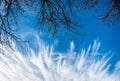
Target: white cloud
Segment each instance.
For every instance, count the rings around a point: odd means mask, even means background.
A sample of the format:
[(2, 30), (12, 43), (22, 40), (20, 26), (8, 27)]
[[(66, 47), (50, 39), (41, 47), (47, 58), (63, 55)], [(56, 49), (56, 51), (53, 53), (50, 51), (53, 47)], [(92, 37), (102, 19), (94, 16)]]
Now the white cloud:
[[(40, 44), (40, 49), (37, 55), (32, 49), (30, 49), (28, 50), (28, 54), (24, 55), (21, 53), (15, 48), (15, 51), (12, 50), (7, 47), (5, 49), (4, 45), (2, 48), (4, 52), (0, 54), (0, 81), (120, 81), (119, 73), (116, 71), (118, 69), (120, 69), (120, 62), (117, 63), (116, 66), (116, 70), (110, 73), (108, 73), (109, 69), (109, 65), (107, 65), (109, 58), (105, 57), (107, 56), (105, 55), (101, 58), (95, 55), (90, 55), (91, 54), (90, 49), (92, 49), (90, 46), (88, 49), (89, 50), (82, 50), (80, 54), (79, 52), (78, 55), (75, 55), (73, 41), (71, 44), (71, 50), (67, 53), (65, 54), (53, 52), (51, 48), (47, 46), (42, 42), (38, 42), (39, 46)], [(95, 50), (96, 48), (95, 52), (97, 51), (97, 53), (100, 46), (98, 42), (95, 42), (94, 46), (93, 47)], [(93, 49), (92, 52), (95, 54)], [(68, 54), (71, 53), (71, 55)], [(13, 45), (14, 46), (14, 42)], [(74, 59), (71, 59), (72, 58)]]

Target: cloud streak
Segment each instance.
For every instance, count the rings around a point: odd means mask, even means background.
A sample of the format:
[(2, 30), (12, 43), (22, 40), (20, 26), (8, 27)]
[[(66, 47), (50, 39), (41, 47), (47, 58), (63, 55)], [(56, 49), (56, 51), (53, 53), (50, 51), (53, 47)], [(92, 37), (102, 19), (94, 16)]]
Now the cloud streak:
[(53, 52), (54, 46), (48, 46), (39, 40), (38, 44), (39, 48), (39, 52), (36, 53), (31, 47), (29, 50), (28, 50), (26, 55), (22, 54), (19, 50), (18, 51), (13, 42), (13, 45), (14, 51), (7, 47), (3, 46), (1, 46), (1, 50), (4, 52), (1, 52), (0, 57), (0, 81), (120, 81), (120, 62), (117, 62), (114, 71), (111, 73), (109, 73), (109, 69), (110, 65), (108, 63), (110, 59), (110, 57), (108, 57), (106, 53), (101, 57), (98, 55), (100, 54), (99, 51), (100, 43), (96, 41), (95, 40), (93, 45), (88, 47), (87, 49), (81, 49), (81, 52), (79, 53), (75, 52), (74, 49), (74, 44), (72, 41), (71, 43), (69, 51), (67, 53)]

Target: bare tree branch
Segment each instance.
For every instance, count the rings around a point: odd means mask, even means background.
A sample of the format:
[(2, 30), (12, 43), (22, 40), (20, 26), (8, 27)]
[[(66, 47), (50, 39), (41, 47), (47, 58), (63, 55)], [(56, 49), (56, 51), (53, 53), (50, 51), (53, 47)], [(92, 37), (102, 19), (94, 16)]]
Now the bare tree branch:
[(72, 5), (73, 5), (72, 2), (76, 1), (74, 0), (63, 0), (65, 1), (59, 0), (41, 0), (37, 1), (39, 9), (38, 15), (37, 18), (38, 16), (39, 25), (44, 25), (48, 24), (48, 31), (53, 31), (51, 32), (55, 33), (59, 30), (60, 26), (65, 26), (67, 30), (72, 30), (71, 27), (77, 27), (75, 26), (80, 27), (81, 27), (81, 25), (77, 23), (74, 19), (71, 18), (73, 18), (72, 15), (73, 17), (72, 12), (73, 14), (72, 10), (73, 12)]
[[(75, 18), (79, 14), (76, 14), (75, 9), (80, 6), (81, 8), (81, 6), (86, 9), (93, 8), (95, 7), (95, 5), (99, 4), (101, 0), (0, 0), (0, 43), (5, 44), (11, 47), (11, 45), (10, 40), (17, 41), (15, 42), (23, 41), (15, 35), (15, 30), (14, 30), (18, 25), (18, 18), (20, 14), (24, 14), (26, 11), (24, 7), (27, 6), (37, 10), (37, 20), (40, 28), (47, 27), (49, 27), (45, 29), (48, 29), (48, 32), (53, 32), (51, 33), (56, 34), (61, 28), (61, 27), (67, 30), (74, 32), (78, 34), (80, 32), (80, 28), (83, 26), (78, 22), (80, 21)], [(119, 16), (116, 18), (119, 18), (120, 16), (120, 0), (108, 0), (110, 7), (109, 7), (107, 12), (103, 18), (103, 21), (105, 21), (115, 17), (115, 16)], [(37, 4), (37, 8), (36, 6)]]

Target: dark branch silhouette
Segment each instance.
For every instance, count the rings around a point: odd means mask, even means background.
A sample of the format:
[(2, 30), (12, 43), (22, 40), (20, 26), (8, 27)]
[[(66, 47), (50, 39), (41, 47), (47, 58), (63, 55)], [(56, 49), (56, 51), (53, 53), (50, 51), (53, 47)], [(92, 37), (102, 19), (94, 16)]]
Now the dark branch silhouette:
[[(105, 1), (107, 1), (108, 5), (107, 3), (108, 6), (103, 8), (107, 8), (106, 9), (106, 11), (107, 11), (103, 17), (103, 22), (105, 22), (115, 18), (119, 18), (120, 16), (120, 0), (106, 0)], [(81, 4), (82, 2), (82, 7), (86, 9), (93, 8), (95, 8), (93, 7), (97, 5), (101, 2), (99, 1), (103, 1), (104, 2), (104, 0), (80, 0)], [(105, 6), (104, 4), (102, 5), (101, 6), (103, 6), (104, 5)], [(103, 9), (103, 10), (104, 10), (105, 9)]]
[(39, 0), (40, 1), (37, 1), (39, 13), (38, 11), (38, 17), (37, 15), (38, 19), (38, 23), (39, 25), (43, 25), (43, 26), (47, 24), (48, 26), (48, 31), (52, 31), (54, 33), (58, 32), (56, 31), (59, 30), (60, 26), (65, 26), (67, 30), (75, 31), (74, 30), (74, 28), (77, 27), (81, 27), (81, 25), (73, 19), (72, 19), (74, 14), (72, 12), (73, 10), (74, 0), (63, 0), (65, 1), (61, 0)]
[(4, 44), (10, 47), (11, 48), (12, 48), (11, 44), (11, 40), (15, 41), (15, 42), (21, 46), (20, 42), (23, 42), (22, 38), (21, 40), (18, 36), (16, 36), (14, 32), (16, 31), (14, 30), (17, 25), (18, 27), (18, 15), (24, 13), (24, 8), (22, 7), (24, 2), (25, 5), (25, 3), (27, 4), (26, 0), (1, 0), (0, 3), (0, 43), (4, 45)]
[(120, 15), (120, 0), (112, 0), (110, 4), (109, 3), (110, 7), (108, 11), (105, 15), (103, 19), (103, 21), (105, 21), (111, 19), (115, 17), (118, 17), (119, 19)]
[[(25, 6), (32, 7), (34, 11), (34, 9), (36, 9), (38, 13), (37, 14), (37, 21), (39, 25), (40, 28), (47, 26), (48, 31), (54, 33), (52, 34), (56, 34), (56, 32), (58, 32), (61, 27), (64, 27), (64, 29), (77, 33), (78, 33), (81, 31), (77, 28), (81, 28), (81, 24), (77, 21), (80, 21), (74, 18), (77, 16), (75, 10), (82, 5), (85, 9), (94, 8), (94, 6), (99, 4), (101, 0), (0, 0), (0, 43), (5, 44), (11, 47), (11, 43), (10, 40), (13, 40), (17, 42), (22, 41), (21, 39), (16, 36), (14, 32), (15, 32), (15, 27), (17, 27), (19, 22), (17, 20), (20, 14), (24, 14), (24, 12), (28, 12), (24, 9)], [(103, 22), (104, 21), (114, 18), (116, 15), (118, 19), (120, 16), (120, 0), (109, 0), (108, 3), (108, 5), (110, 5), (107, 11), (107, 12), (103, 18)]]

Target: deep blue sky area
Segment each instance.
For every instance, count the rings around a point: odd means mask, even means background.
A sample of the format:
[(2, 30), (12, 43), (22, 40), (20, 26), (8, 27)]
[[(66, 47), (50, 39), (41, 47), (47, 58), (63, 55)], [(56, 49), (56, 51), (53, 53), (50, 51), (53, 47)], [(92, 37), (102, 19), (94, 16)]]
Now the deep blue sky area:
[(106, 51), (107, 50), (119, 51), (120, 49), (120, 42), (119, 44), (120, 40), (120, 35), (119, 37), (120, 33), (120, 24), (118, 23), (117, 22), (119, 21), (116, 21), (116, 23), (114, 22), (110, 23), (112, 22), (101, 23), (100, 18), (99, 20), (99, 16), (95, 15), (95, 13), (91, 14), (89, 16), (89, 14), (86, 16), (83, 15), (82, 17), (83, 19), (82, 18), (84, 25), (85, 23), (85, 27), (84, 31), (87, 35), (83, 41), (87, 41), (85, 42), (89, 41), (88, 42), (94, 39), (96, 39), (100, 40), (101, 44), (102, 42), (102, 47), (105, 48), (101, 50), (105, 51), (104, 50)]
[[(43, 34), (42, 33), (41, 38), (45, 40), (46, 43), (52, 43), (57, 40), (58, 43), (56, 47), (55, 51), (59, 51), (64, 52), (68, 50), (69, 49), (70, 41), (74, 41), (75, 45), (75, 50), (78, 51), (82, 48), (93, 44), (94, 40), (99, 40), (97, 41), (101, 42), (101, 46), (99, 51), (103, 52), (104, 53), (111, 51), (111, 55), (113, 56), (110, 62), (114, 63), (113, 64), (119, 60), (120, 60), (120, 23), (119, 19), (112, 22), (113, 21), (110, 21), (102, 23), (102, 17), (103, 17), (102, 13), (99, 12), (101, 11), (94, 9), (92, 9), (92, 10), (79, 13), (78, 16), (80, 20), (79, 21), (82, 25), (83, 23), (83, 28), (80, 29), (81, 33), (81, 35), (76, 35), (76, 34), (72, 32), (68, 32), (67, 34), (63, 35), (62, 34), (63, 32), (60, 33), (53, 37), (51, 37), (49, 38), (48, 33), (47, 35), (44, 31)], [(33, 14), (23, 17), (19, 18), (23, 20), (24, 21), (20, 21), (20, 33), (22, 32), (31, 31), (31, 28), (38, 32), (38, 27), (35, 22), (35, 18)], [(28, 18), (25, 18), (26, 17)]]

